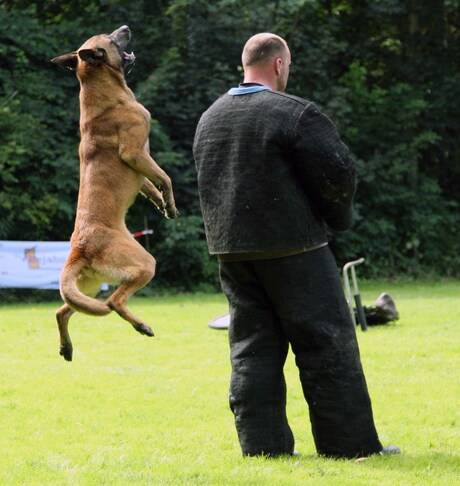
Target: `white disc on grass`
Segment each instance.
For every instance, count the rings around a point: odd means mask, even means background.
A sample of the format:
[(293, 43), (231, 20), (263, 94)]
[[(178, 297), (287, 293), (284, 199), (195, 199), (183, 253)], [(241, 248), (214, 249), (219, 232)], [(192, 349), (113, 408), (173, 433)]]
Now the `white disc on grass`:
[(225, 314), (214, 318), (209, 321), (208, 326), (211, 328), (221, 330), (227, 329), (229, 328), (230, 318), (229, 314)]

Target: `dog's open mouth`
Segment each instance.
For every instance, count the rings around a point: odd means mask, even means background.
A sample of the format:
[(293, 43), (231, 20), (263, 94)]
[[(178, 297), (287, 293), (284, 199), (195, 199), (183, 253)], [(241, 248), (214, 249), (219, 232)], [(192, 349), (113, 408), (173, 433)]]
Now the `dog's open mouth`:
[(135, 61), (135, 56), (133, 52), (129, 53), (126, 52), (126, 49), (131, 39), (131, 32), (128, 26), (124, 25), (110, 34), (109, 36), (112, 40), (119, 48), (122, 59), (122, 63), (123, 69), (130, 65)]
[(132, 51), (129, 55), (127, 52), (122, 52), (123, 66), (126, 67), (133, 63), (135, 60), (135, 56), (133, 52)]

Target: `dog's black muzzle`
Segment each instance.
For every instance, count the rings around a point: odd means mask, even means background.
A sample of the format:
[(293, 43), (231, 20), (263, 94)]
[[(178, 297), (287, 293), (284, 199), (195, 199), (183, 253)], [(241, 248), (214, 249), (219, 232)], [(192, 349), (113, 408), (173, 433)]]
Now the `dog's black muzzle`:
[(123, 68), (125, 68), (131, 64), (135, 61), (135, 56), (133, 52), (127, 54), (126, 49), (131, 39), (131, 32), (128, 26), (124, 25), (119, 28), (110, 34), (109, 37), (119, 48), (123, 63)]

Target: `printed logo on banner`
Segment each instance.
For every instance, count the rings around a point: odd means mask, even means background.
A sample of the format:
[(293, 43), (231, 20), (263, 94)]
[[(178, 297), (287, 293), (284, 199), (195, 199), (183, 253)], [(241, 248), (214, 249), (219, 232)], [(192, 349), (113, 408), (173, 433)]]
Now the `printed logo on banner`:
[(59, 279), (61, 270), (70, 252), (70, 242), (6, 241), (4, 240), (0, 242), (0, 288), (30, 288), (57, 289), (59, 286)]
[(29, 268), (32, 269), (36, 269), (40, 268), (39, 261), (36, 256), (35, 247), (33, 248), (25, 249), (24, 251), (25, 259), (27, 260)]

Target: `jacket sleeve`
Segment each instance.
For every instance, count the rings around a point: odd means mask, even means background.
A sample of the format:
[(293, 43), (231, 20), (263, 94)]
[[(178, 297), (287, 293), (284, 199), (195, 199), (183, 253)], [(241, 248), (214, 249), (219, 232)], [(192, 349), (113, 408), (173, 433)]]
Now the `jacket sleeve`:
[(356, 189), (356, 181), (355, 166), (347, 147), (341, 140), (336, 127), (328, 117), (322, 114), (314, 103), (310, 103), (303, 111), (297, 120), (294, 132), (293, 157), (295, 165), (303, 186), (309, 199), (319, 214), (330, 228), (337, 231), (344, 231), (351, 226), (353, 218), (353, 200)]

